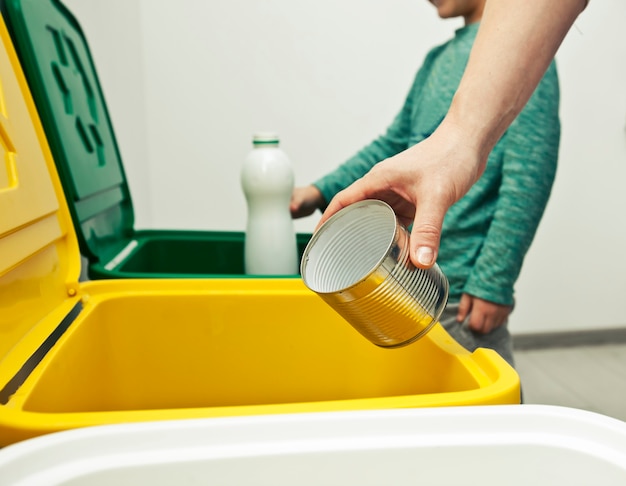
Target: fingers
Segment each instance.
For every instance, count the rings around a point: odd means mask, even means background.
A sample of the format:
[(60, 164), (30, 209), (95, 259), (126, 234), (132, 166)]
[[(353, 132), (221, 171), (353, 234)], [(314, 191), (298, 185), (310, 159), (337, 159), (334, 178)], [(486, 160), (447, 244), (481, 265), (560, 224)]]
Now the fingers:
[(463, 322), (471, 311), (472, 299), (471, 295), (466, 294), (462, 294), (461, 301), (460, 299), (457, 315), (457, 322)]
[(471, 302), (470, 307), (468, 323), (468, 327), (474, 332), (482, 334), (486, 334), (503, 325), (506, 321), (512, 309), (511, 306), (497, 304), (464, 294), (461, 300), (467, 296)]
[(433, 266), (436, 260), (438, 252), (443, 222), (448, 206), (440, 203), (436, 200), (431, 199), (424, 201), (417, 206), (411, 234), (411, 239), (410, 243), (411, 251), (411, 259), (414, 265), (420, 268), (429, 268)]
[(301, 201), (295, 199), (294, 195), (292, 193), (292, 197), (290, 201), (290, 205), (289, 207), (292, 218), (298, 218), (300, 217), (300, 213)]
[(442, 191), (440, 196), (434, 193), (428, 198), (424, 198), (417, 202), (411, 198), (399, 195), (380, 182), (382, 178), (372, 176), (373, 171), (339, 193), (333, 198), (323, 214), (315, 230), (316, 230), (335, 213), (351, 204), (367, 199), (383, 199), (392, 206), (398, 218), (404, 223), (413, 222), (410, 243), (410, 259), (416, 267), (426, 269), (433, 266), (437, 257), (443, 221), (450, 204), (451, 197)]
[(474, 332), (482, 334), (487, 334), (496, 327), (496, 316), (490, 313), (488, 309), (480, 303), (477, 303), (474, 308), (469, 317), (468, 326)]
[(315, 231), (327, 220), (334, 214), (345, 207), (349, 206), (350, 204), (372, 197), (367, 194), (365, 183), (364, 184), (362, 179), (356, 181), (347, 188), (335, 195), (328, 205), (317, 225)]
[(300, 187), (296, 187), (292, 192), (290, 203), (290, 211), (292, 218), (296, 219), (309, 216), (322, 206), (324, 201), (321, 192), (315, 186), (311, 185), (310, 186)]
[(487, 316), (479, 313), (471, 313), (468, 323), (468, 327), (474, 332), (481, 334), (486, 334), (490, 332), (494, 328), (493, 323), (489, 320)]

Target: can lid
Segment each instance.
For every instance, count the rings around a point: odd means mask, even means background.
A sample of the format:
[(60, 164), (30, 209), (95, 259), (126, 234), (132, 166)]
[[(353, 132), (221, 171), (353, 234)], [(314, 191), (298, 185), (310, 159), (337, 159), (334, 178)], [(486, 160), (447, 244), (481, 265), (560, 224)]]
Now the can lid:
[(253, 145), (272, 144), (279, 144), (279, 137), (277, 133), (268, 131), (264, 131), (262, 132), (258, 132), (254, 133), (253, 138)]
[(308, 288), (321, 295), (334, 295), (339, 299), (353, 299), (356, 294), (367, 295), (380, 284), (381, 275), (387, 276), (392, 269), (382, 265), (394, 244), (397, 228), (397, 220), (393, 209), (385, 202), (378, 200), (364, 200), (352, 204), (343, 208), (328, 219), (312, 236), (303, 253), (301, 261), (301, 273), (303, 281)]

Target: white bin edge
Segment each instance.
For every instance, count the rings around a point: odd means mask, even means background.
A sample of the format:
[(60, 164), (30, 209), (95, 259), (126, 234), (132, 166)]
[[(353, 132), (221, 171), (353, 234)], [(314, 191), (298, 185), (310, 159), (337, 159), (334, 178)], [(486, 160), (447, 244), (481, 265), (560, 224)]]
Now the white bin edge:
[(51, 434), (12, 445), (0, 450), (0, 485), (92, 486), (149, 484), (153, 486), (199, 484), (239, 485), (350, 485), (455, 484), (472, 485), (581, 484), (626, 485), (626, 423), (599, 414), (563, 407), (539, 405), (495, 405), (487, 406), (313, 413), (182, 420), (109, 425), (79, 429)]

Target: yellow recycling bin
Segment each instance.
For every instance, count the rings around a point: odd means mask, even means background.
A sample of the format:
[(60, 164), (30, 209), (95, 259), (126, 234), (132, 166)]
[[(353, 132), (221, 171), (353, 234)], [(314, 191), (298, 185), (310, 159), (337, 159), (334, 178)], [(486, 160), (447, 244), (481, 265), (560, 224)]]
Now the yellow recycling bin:
[(188, 418), (346, 410), (519, 403), (519, 378), (515, 371), (492, 350), (465, 351), (438, 325), (416, 344), (393, 351), (373, 346), (297, 279), (179, 279), (78, 281), (80, 260), (76, 237), (50, 153), (31, 98), (4, 24), (0, 22), (0, 160), (0, 406), (0, 446), (51, 432), (93, 425)]

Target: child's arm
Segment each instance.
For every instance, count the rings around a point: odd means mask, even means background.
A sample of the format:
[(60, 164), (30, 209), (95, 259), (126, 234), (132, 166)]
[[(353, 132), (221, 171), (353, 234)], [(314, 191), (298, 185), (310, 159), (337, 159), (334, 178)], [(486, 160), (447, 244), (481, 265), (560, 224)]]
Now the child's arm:
[(524, 257), (533, 239), (549, 198), (556, 171), (560, 135), (558, 82), (556, 68), (553, 63), (527, 105), (504, 136), (499, 145), (503, 147), (502, 164), (502, 178), (495, 213), (482, 248), (464, 289), (465, 293), (502, 305), (513, 305), (513, 287), (519, 275)]

